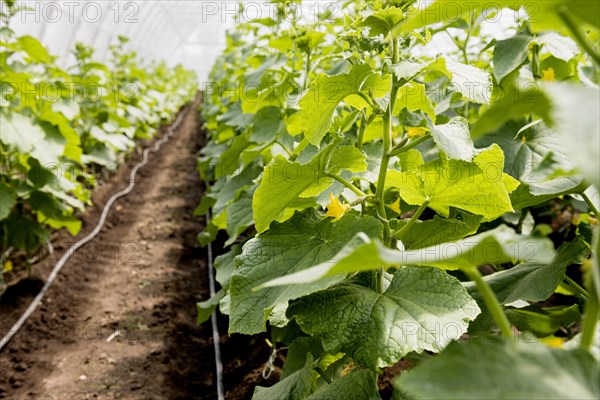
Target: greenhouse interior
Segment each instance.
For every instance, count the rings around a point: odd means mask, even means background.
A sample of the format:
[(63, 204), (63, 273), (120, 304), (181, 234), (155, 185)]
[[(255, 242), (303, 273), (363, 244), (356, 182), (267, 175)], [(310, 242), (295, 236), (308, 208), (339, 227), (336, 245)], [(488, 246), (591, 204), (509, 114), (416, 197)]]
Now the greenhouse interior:
[(136, 0), (0, 0), (0, 399), (399, 400), (599, 399), (600, 393), (600, 3), (596, 0)]

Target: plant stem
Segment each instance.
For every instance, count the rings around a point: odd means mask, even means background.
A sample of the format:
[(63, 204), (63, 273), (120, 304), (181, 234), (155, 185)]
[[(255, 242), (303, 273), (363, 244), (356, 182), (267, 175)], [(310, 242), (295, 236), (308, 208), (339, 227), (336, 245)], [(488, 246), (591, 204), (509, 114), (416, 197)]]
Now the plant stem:
[(558, 9), (558, 14), (564, 23), (571, 32), (573, 36), (578, 43), (594, 61), (600, 67), (600, 56), (595, 50), (578, 28), (576, 23), (569, 14), (564, 5)]
[(310, 73), (311, 57), (311, 51), (308, 51), (307, 54), (306, 62), (305, 77), (303, 85), (303, 89), (306, 89), (308, 86), (309, 77)]
[(396, 156), (411, 149), (412, 149), (422, 143), (432, 138), (431, 134), (427, 134), (401, 147), (392, 150), (389, 155), (392, 156)]
[(502, 307), (493, 291), (485, 281), (479, 271), (476, 267), (464, 268), (463, 271), (472, 281), (474, 281), (478, 290), (482, 296), (494, 320), (500, 329), (503, 336), (510, 338), (514, 337), (513, 336), (510, 323), (504, 312)]
[(341, 183), (356, 194), (361, 197), (367, 197), (367, 194), (365, 193), (350, 182), (338, 175), (330, 173), (325, 173), (324, 175), (333, 179), (336, 180)]
[(594, 214), (596, 218), (600, 218), (600, 212), (596, 206), (593, 202), (585, 192), (581, 194), (581, 195), (586, 203), (590, 209)]
[(274, 143), (275, 143), (282, 147), (284, 151), (288, 154), (288, 157), (292, 157), (293, 155), (293, 153), (282, 143), (278, 140), (275, 140)]
[(540, 47), (538, 44), (534, 44), (532, 48), (532, 59), (531, 64), (532, 74), (536, 80), (541, 78), (540, 70), (539, 55)]
[(579, 295), (585, 299), (589, 299), (589, 292), (586, 290), (571, 278), (565, 275), (564, 281), (576, 291)]
[(375, 105), (369, 96), (365, 93), (361, 91), (359, 91), (355, 94), (357, 94), (364, 100), (365, 100), (372, 109), (375, 110)]
[(321, 367), (317, 366), (315, 369), (324, 380), (329, 384), (333, 383), (332, 382), (331, 380), (323, 370)]
[(304, 137), (295, 149), (290, 157), (290, 161), (294, 161), (300, 154), (310, 143), (306, 137)]
[[(392, 145), (392, 121), (395, 104), (399, 88), (399, 83), (396, 74), (392, 74), (392, 78), (389, 101), (387, 110), (383, 118), (383, 129), (382, 134), (383, 150), (375, 195), (377, 203), (377, 212), (380, 219), (384, 225), (384, 242), (386, 246), (390, 246), (392, 239), (384, 202), (385, 185), (390, 159), (390, 152)], [(380, 294), (383, 293), (383, 286), (384, 268), (382, 267), (375, 271), (375, 291)], [(392, 50), (391, 59), (392, 64), (396, 64), (399, 57), (398, 50), (398, 43), (397, 38), (390, 38)]]
[(367, 123), (366, 114), (364, 110), (361, 113), (361, 123), (358, 134), (357, 142), (357, 146), (360, 150), (361, 149), (363, 145), (364, 135), (366, 129)]
[[(586, 310), (584, 318), (583, 327), (581, 335), (581, 339), (580, 346), (581, 348), (589, 351), (591, 349), (596, 331), (596, 327), (600, 316), (600, 308), (598, 302), (598, 298), (595, 296), (589, 296), (586, 305)], [(593, 287), (589, 289), (593, 291)]]
[(430, 202), (429, 198), (420, 206), (409, 220), (406, 225), (392, 235), (393, 238), (399, 238), (404, 232), (409, 230), (412, 227), (428, 206)]

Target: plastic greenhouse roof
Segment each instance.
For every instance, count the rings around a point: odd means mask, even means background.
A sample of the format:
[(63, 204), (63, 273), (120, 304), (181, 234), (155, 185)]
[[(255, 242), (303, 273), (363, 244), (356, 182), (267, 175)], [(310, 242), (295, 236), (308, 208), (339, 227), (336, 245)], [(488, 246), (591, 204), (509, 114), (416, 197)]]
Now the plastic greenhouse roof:
[[(116, 42), (119, 34), (131, 39), (126, 45), (148, 60), (164, 60), (170, 65), (182, 64), (187, 68), (196, 71), (201, 85), (208, 80), (208, 75), (215, 59), (225, 47), (225, 32), (236, 25), (240, 4), (244, 3), (244, 10), (239, 19), (244, 20), (254, 20), (271, 16), (275, 9), (269, 0), (69, 0), (15, 0), (16, 5), (25, 5), (30, 9), (17, 14), (11, 21), (11, 27), (19, 34), (28, 34), (37, 38), (66, 66), (73, 64), (74, 58), (70, 53), (78, 41), (91, 45), (96, 49), (96, 59), (104, 61), (108, 53), (108, 47)], [(303, 0), (299, 16), (310, 18), (327, 9), (336, 13), (341, 12), (343, 2), (339, 0)], [(508, 34), (511, 18), (481, 27), (497, 39), (503, 39)], [(440, 37), (423, 50), (433, 55), (442, 48), (453, 45), (448, 38)], [(421, 0), (427, 4), (433, 0)]]
[(15, 0), (16, 5), (26, 5), (29, 9), (18, 14), (11, 20), (11, 27), (19, 34), (27, 34), (38, 38), (64, 65), (72, 65), (73, 57), (70, 53), (77, 41), (92, 45), (96, 50), (96, 58), (103, 62), (108, 52), (108, 47), (116, 42), (118, 35), (123, 35), (131, 40), (126, 44), (147, 60), (164, 60), (170, 65), (183, 64), (185, 67), (196, 71), (201, 82), (206, 80), (214, 60), (225, 46), (225, 31), (235, 25), (236, 17), (235, 9), (239, 6), (237, 1), (187, 0), (171, 0), (117, 1), (112, 0), (58, 1), (28, 1)]

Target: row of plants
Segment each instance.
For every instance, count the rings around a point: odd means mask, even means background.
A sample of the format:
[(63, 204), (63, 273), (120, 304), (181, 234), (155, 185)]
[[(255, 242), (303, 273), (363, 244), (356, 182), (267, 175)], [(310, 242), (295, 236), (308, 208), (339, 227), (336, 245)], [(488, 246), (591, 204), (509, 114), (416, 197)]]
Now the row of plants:
[[(278, 385), (255, 388), (254, 399), (380, 399), (378, 377), (388, 366), (412, 366), (393, 380), (394, 398), (520, 398), (597, 398), (600, 393), (598, 333), (600, 270), (598, 265), (599, 105), (598, 75), (599, 3), (592, 1), (439, 1), (427, 6), (411, 0), (344, 1), (341, 13), (328, 12), (309, 22), (289, 14), (289, 1), (275, 1), (277, 15), (240, 24), (227, 37), (227, 47), (214, 66), (202, 110), (210, 140), (201, 153), (197, 167), (210, 186), (196, 213), (210, 212), (211, 222), (198, 238), (203, 245), (215, 240), (220, 231), (226, 233), (226, 252), (215, 259), (216, 277), (222, 288), (212, 299), (198, 304), (198, 322), (204, 322), (216, 308), (229, 317), (229, 333), (254, 334), (269, 331), (274, 352), (288, 350)], [(504, 12), (515, 16), (514, 27), (497, 38), (489, 28)], [(438, 55), (428, 55), (425, 49), (442, 36), (453, 43)]]
[(167, 123), (179, 109), (194, 96), (197, 86), (195, 75), (181, 67), (169, 68), (163, 63), (143, 62), (136, 53), (126, 49), (127, 38), (121, 37), (110, 49), (110, 56), (106, 64), (95, 61), (93, 48), (78, 43), (73, 51), (75, 63), (67, 68), (61, 68), (59, 61), (34, 37), (16, 34), (10, 27), (10, 19), (23, 9), (7, 2), (2, 10), (0, 73), (1, 81), (0, 114), (1, 131), (0, 146), (0, 284), (4, 274), (13, 271), (13, 264), (28, 265), (47, 244), (53, 231), (65, 228), (74, 236), (81, 229), (81, 223), (78, 213), (91, 204), (91, 192), (102, 178), (117, 167), (142, 139), (152, 139), (161, 123)]

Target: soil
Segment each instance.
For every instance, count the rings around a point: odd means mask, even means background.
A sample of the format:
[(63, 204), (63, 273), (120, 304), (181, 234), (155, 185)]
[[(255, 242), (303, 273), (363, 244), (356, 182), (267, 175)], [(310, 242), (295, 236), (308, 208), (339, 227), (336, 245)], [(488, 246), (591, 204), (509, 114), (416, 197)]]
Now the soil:
[[(150, 163), (140, 170), (134, 191), (113, 206), (102, 232), (91, 242), (73, 256), (63, 269), (41, 305), (17, 335), (0, 354), (0, 399), (215, 399), (216, 395), (214, 357), (210, 322), (197, 327), (195, 303), (208, 298), (207, 251), (197, 245), (196, 234), (202, 230), (204, 219), (193, 217), (193, 211), (202, 196), (202, 184), (196, 171), (196, 156), (204, 141), (198, 118), (198, 101), (186, 107), (187, 114), (173, 137), (156, 153), (150, 153)], [(54, 243), (55, 253), (35, 267), (33, 277), (12, 284), (0, 299), (0, 334), (4, 335), (36, 295), (53, 265), (72, 243), (84, 236), (96, 226), (102, 207), (110, 196), (127, 185), (130, 169), (141, 159), (138, 151), (115, 173), (111, 180), (97, 189), (93, 197), (95, 205), (82, 216), (84, 227), (75, 239), (61, 232)], [(256, 385), (270, 386), (278, 380), (277, 371), (266, 381), (260, 375), (270, 353), (263, 336), (227, 336), (227, 319), (220, 315), (219, 320), (223, 357), (226, 397), (233, 400), (250, 398)], [(222, 251), (217, 242), (215, 253)]]

